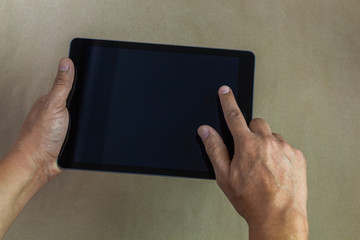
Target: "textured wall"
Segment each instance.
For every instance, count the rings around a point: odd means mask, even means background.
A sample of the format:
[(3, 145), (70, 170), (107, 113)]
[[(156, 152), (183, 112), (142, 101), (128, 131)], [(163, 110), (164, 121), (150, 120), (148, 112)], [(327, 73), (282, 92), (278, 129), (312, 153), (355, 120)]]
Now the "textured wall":
[[(48, 92), (53, 82), (59, 58), (67, 55), (70, 40), (75, 37), (84, 37), (209, 47), (253, 50), (256, 56), (254, 117), (262, 117), (268, 121), (273, 131), (281, 133), (293, 146), (302, 150), (307, 158), (309, 198), (308, 203), (310, 230), (310, 239), (359, 239), (360, 201), (360, 139), (360, 2), (356, 0), (337, 1), (333, 0), (305, 1), (183, 0), (168, 1), (164, 0), (60, 0), (56, 1), (36, 0), (0, 0), (0, 156), (4, 155), (15, 140), (26, 115), (35, 99)], [(246, 222), (237, 215), (214, 181), (108, 173), (77, 171), (67, 171), (43, 188), (29, 203), (9, 231), (5, 239), (188, 239), (246, 239), (248, 235)]]

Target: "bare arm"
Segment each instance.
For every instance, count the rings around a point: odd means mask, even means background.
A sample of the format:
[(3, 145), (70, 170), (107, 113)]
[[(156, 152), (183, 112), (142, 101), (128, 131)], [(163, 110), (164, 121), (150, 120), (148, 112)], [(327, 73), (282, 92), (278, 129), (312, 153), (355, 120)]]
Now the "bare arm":
[[(279, 134), (272, 134), (266, 122), (261, 119), (254, 119), (248, 128), (230, 90), (227, 94), (219, 94), (225, 117), (235, 141), (235, 157), (230, 161), (226, 147), (217, 132), (208, 125), (209, 134), (205, 137), (204, 126), (198, 129), (215, 170), (218, 184), (236, 209), (249, 223), (250, 239), (307, 239), (308, 230), (306, 208), (307, 189), (306, 184), (306, 168), (305, 159), (300, 151), (291, 147)], [(0, 239), (4, 236), (11, 224), (26, 204), (38, 190), (50, 180), (61, 172), (57, 165), (56, 160), (65, 137), (69, 119), (66, 107), (66, 100), (72, 86), (74, 74), (74, 67), (70, 59), (64, 59), (68, 64), (67, 70), (61, 64), (53, 86), (50, 92), (37, 100), (30, 111), (23, 126), (19, 137), (11, 149), (0, 162)]]
[(71, 59), (62, 59), (56, 79), (50, 92), (37, 100), (33, 105), (22, 127), (19, 137), (9, 151), (0, 161), (0, 239), (2, 239), (12, 223), (27, 203), (42, 186), (61, 172), (57, 165), (57, 159), (63, 142), (65, 137), (69, 119), (66, 107), (66, 100), (71, 89), (74, 76), (74, 67)]
[(249, 235), (251, 240), (284, 239), (308, 239), (308, 225), (306, 205), (307, 198), (306, 165), (305, 159), (301, 151), (290, 146), (280, 134), (272, 133), (268, 124), (262, 119), (253, 119), (248, 126), (237, 104), (231, 89), (227, 93), (225, 85), (219, 89), (219, 95), (225, 119), (234, 139), (235, 152), (231, 160), (228, 151), (222, 139), (215, 129), (207, 125), (199, 127), (198, 132), (202, 139), (215, 171), (217, 183), (228, 198), (238, 213), (245, 218), (249, 226)]

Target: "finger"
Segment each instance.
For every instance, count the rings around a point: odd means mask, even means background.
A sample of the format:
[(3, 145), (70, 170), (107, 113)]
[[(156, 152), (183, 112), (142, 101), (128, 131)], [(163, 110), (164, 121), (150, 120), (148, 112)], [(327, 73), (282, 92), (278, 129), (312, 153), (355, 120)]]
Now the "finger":
[(214, 169), (217, 179), (227, 176), (229, 172), (230, 164), (230, 159), (229, 154), (227, 148), (222, 139), (220, 135), (212, 127), (205, 125), (199, 127), (197, 131), (203, 142), (207, 153), (210, 159)]
[(72, 87), (74, 79), (74, 66), (72, 61), (68, 58), (62, 58), (60, 61), (58, 68), (58, 72), (53, 85), (50, 93), (53, 98), (60, 101), (66, 101), (67, 98)]
[(256, 118), (252, 120), (249, 125), (249, 129), (254, 133), (256, 133), (262, 135), (272, 135), (272, 133), (270, 127), (267, 122), (263, 119), (259, 118)]
[(286, 143), (287, 142), (284, 137), (277, 133), (272, 133), (272, 134), (277, 140), (281, 142), (285, 142)]
[(219, 96), (224, 115), (225, 119), (230, 131), (235, 139), (236, 137), (250, 132), (245, 119), (236, 101), (232, 91), (230, 87), (224, 85), (224, 86), (220, 87), (219, 92)]

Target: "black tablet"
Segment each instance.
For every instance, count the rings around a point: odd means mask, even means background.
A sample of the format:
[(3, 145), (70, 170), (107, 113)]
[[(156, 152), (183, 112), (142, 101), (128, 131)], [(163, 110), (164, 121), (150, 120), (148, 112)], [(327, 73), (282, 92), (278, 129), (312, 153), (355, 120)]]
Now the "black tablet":
[(70, 58), (74, 61), (76, 74), (74, 84), (67, 100), (70, 122), (66, 138), (61, 150), (58, 161), (59, 166), (63, 168), (96, 170), (160, 175), (215, 179), (213, 168), (196, 129), (201, 125), (206, 124), (216, 129), (222, 137), (229, 150), (230, 156), (234, 153), (233, 138), (226, 124), (218, 96), (218, 89), (225, 84), (232, 88), (239, 106), (249, 124), (252, 117), (254, 66), (254, 53), (247, 51), (142, 43), (77, 38), (72, 40), (70, 47)]

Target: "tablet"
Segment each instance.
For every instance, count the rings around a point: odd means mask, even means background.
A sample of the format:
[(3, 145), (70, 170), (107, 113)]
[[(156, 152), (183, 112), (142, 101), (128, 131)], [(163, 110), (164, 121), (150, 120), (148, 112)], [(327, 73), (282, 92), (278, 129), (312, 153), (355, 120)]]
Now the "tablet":
[(251, 121), (252, 115), (254, 68), (254, 54), (249, 51), (232, 50), (117, 41), (75, 38), (70, 45), (70, 56), (75, 66), (75, 80), (67, 101), (70, 119), (67, 134), (59, 156), (58, 163), (61, 168), (79, 169), (148, 174), (211, 179), (215, 179), (214, 171), (197, 130), (200, 125), (208, 124), (218, 131), (228, 148), (230, 156), (233, 156), (234, 150), (233, 138), (226, 124), (218, 96), (218, 89), (223, 85), (230, 86), (247, 122)]

